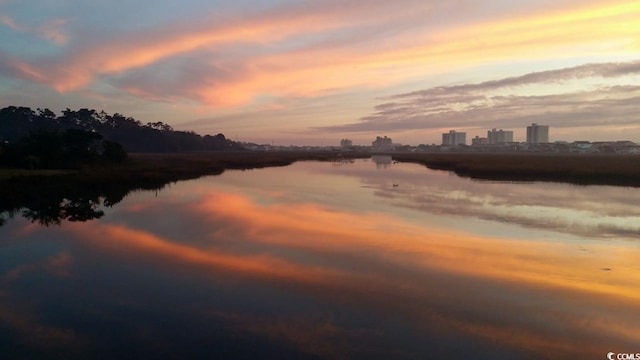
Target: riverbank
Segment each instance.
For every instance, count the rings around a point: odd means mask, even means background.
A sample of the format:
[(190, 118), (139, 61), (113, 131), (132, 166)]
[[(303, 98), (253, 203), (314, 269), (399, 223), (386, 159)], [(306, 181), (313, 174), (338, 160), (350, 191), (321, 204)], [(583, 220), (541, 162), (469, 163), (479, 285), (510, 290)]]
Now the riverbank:
[(585, 185), (607, 185), (640, 187), (640, 155), (594, 154), (521, 154), (476, 154), (409, 153), (405, 154), (393, 154), (393, 160), (421, 164), (431, 169), (452, 171), (459, 176), (484, 180), (507, 181), (542, 181), (561, 182)]
[(316, 152), (260, 152), (240, 151), (236, 152), (196, 152), (174, 153), (132, 153), (123, 164), (100, 164), (73, 170), (50, 170), (38, 169), (34, 170), (5, 168), (0, 168), (0, 180), (18, 180), (28, 178), (44, 178), (66, 176), (89, 181), (115, 181), (134, 178), (161, 181), (174, 181), (200, 177), (206, 175), (216, 175), (231, 169), (249, 170), (258, 168), (289, 165), (297, 161), (311, 160), (318, 161), (330, 161), (348, 158), (366, 158), (371, 154)]
[(298, 161), (333, 161), (351, 158), (368, 158), (371, 154), (359, 153), (307, 152), (261, 152), (240, 151), (236, 152), (204, 152), (157, 154), (131, 154), (127, 162), (114, 168), (104, 167), (99, 167), (82, 170), (82, 176), (97, 179), (120, 177), (134, 177), (151, 180), (173, 181), (189, 179), (207, 175), (217, 175), (227, 170), (247, 170), (278, 166), (286, 166)]
[[(585, 154), (513, 154), (433, 153), (388, 153), (395, 161), (421, 164), (431, 169), (451, 171), (460, 176), (485, 180), (508, 181), (547, 181), (586, 184), (629, 186), (640, 187), (640, 155)], [(52, 177), (73, 178), (74, 182), (97, 183), (123, 181), (153, 184), (155, 186), (181, 180), (191, 179), (207, 175), (216, 175), (230, 169), (248, 170), (258, 168), (288, 165), (297, 161), (313, 160), (318, 161), (332, 161), (351, 158), (368, 158), (372, 154), (365, 152), (259, 152), (240, 151), (232, 152), (167, 153), (157, 154), (131, 154), (125, 163), (87, 167), (72, 172), (49, 170), (24, 170), (4, 169), (0, 170), (0, 181), (18, 184), (28, 178), (48, 178)]]

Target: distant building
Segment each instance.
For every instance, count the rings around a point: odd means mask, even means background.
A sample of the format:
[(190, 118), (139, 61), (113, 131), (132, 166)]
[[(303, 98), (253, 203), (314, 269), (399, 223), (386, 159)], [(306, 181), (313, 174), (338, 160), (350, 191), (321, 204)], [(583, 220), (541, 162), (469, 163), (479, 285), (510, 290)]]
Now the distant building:
[(353, 146), (353, 142), (349, 139), (342, 139), (340, 142), (340, 146), (343, 148), (351, 148)]
[(534, 144), (545, 143), (549, 143), (549, 126), (543, 125), (539, 125), (534, 122), (531, 126), (527, 126), (527, 143)]
[(372, 148), (375, 150), (389, 150), (393, 148), (393, 146), (392, 139), (385, 136), (383, 137), (377, 136), (375, 141), (372, 142)]
[(489, 139), (487, 138), (482, 138), (478, 136), (475, 136), (472, 140), (472, 145), (484, 145), (489, 144)]
[(466, 144), (466, 133), (464, 132), (456, 132), (455, 130), (451, 130), (447, 133), (442, 134), (442, 145), (449, 145), (453, 146), (461, 144), (464, 145)]
[(494, 129), (488, 131), (487, 134), (488, 143), (491, 144), (500, 144), (513, 142), (513, 131), (498, 130)]

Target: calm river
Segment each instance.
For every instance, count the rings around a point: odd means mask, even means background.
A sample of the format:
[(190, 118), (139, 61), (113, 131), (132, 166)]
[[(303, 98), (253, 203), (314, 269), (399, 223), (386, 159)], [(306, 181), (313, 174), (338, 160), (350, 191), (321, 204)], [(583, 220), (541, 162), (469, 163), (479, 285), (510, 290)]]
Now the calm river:
[(45, 226), (17, 215), (0, 227), (0, 358), (122, 359), (300, 359), (602, 359), (640, 352), (640, 189), (603, 186), (578, 186), (550, 183), (508, 183), (475, 181), (420, 166), (379, 158), (346, 162), (302, 162), (286, 167), (226, 172), (222, 175), (175, 183), (157, 192), (135, 192), (111, 207), (100, 207), (105, 215), (87, 222), (64, 220), (58, 225)]

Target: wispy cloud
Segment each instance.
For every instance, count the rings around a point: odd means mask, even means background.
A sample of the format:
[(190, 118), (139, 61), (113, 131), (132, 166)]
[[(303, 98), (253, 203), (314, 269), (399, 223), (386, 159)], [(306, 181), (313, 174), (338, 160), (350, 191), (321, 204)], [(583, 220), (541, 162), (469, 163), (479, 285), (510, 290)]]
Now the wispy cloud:
[(640, 61), (634, 61), (625, 63), (612, 63), (590, 64), (554, 70), (529, 73), (524, 75), (495, 80), (474, 84), (466, 84), (462, 85), (437, 87), (425, 90), (391, 96), (390, 98), (402, 98), (420, 96), (437, 96), (447, 93), (449, 94), (486, 91), (499, 89), (507, 87), (514, 87), (533, 84), (554, 83), (558, 83), (569, 80), (590, 77), (616, 77), (634, 74), (640, 74)]
[[(595, 42), (606, 35), (591, 31), (598, 26), (618, 25), (606, 34), (607, 38), (623, 38), (635, 34), (638, 26), (630, 23), (629, 14), (640, 14), (640, 7), (629, 2), (621, 2), (615, 6), (586, 4), (581, 8), (561, 8), (550, 14), (539, 10), (528, 16), (518, 16), (517, 21), (506, 17), (489, 18), (478, 15), (470, 24), (444, 25), (438, 18), (448, 7), (437, 2), (409, 0), (391, 4), (383, 1), (353, 1), (346, 4), (328, 0), (286, 5), (236, 17), (204, 16), (197, 19), (180, 20), (144, 30), (115, 35), (98, 41), (84, 41), (74, 44), (73, 50), (58, 59), (45, 59), (26, 62), (35, 76), (27, 76), (31, 80), (39, 79), (62, 92), (82, 89), (96, 80), (115, 77), (112, 83), (131, 94), (156, 99), (179, 96), (210, 105), (242, 105), (259, 96), (314, 96), (338, 89), (352, 89), (360, 87), (381, 87), (407, 80), (418, 71), (423, 74), (441, 69), (443, 65), (468, 67), (470, 60), (508, 59), (520, 51), (536, 51), (569, 44), (582, 44)], [(59, 30), (65, 22), (55, 21), (41, 29), (47, 37), (62, 43), (66, 38)], [(185, 58), (198, 59), (197, 74), (180, 67)], [(463, 10), (474, 5), (463, 2), (454, 9), (467, 15)], [(169, 77), (157, 70), (159, 65), (162, 69), (171, 68)]]
[(68, 40), (68, 35), (64, 29), (66, 25), (69, 21), (66, 19), (54, 19), (40, 26), (36, 29), (37, 33), (44, 38), (49, 40), (58, 45), (63, 45), (67, 44)]
[(419, 129), (437, 129), (451, 127), (476, 128), (521, 126), (530, 122), (553, 122), (553, 127), (582, 127), (606, 124), (613, 122), (620, 125), (637, 123), (636, 115), (640, 107), (640, 86), (627, 84), (621, 85), (599, 85), (592, 89), (575, 90), (567, 84), (565, 90), (539, 95), (528, 95), (520, 93), (518, 88), (551, 84), (562, 87), (568, 82), (589, 78), (602, 79), (616, 78), (640, 74), (640, 60), (624, 63), (612, 63), (590, 64), (555, 70), (530, 73), (524, 75), (483, 82), (449, 86), (442, 86), (389, 96), (387, 102), (377, 105), (374, 114), (361, 118), (359, 122), (331, 127), (323, 127), (318, 130), (336, 132), (348, 132)]
[[(53, 71), (50, 83), (60, 91), (72, 90), (85, 86), (97, 76), (101, 75), (116, 74), (150, 65), (166, 59), (189, 53), (214, 50), (235, 45), (258, 47), (316, 34), (320, 34), (376, 21), (366, 16), (354, 18), (355, 12), (363, 12), (370, 15), (390, 6), (381, 1), (370, 2), (366, 8), (358, 1), (345, 8), (332, 1), (325, 1), (317, 3), (307, 3), (244, 16), (242, 18), (210, 16), (193, 21), (178, 21), (172, 24), (163, 24), (159, 27), (145, 31), (128, 34), (95, 44), (79, 48), (59, 65), (48, 68)], [(417, 1), (408, 1), (417, 5)]]
[[(569, 70), (534, 73), (508, 79), (503, 71), (497, 81), (426, 90), (417, 109), (408, 99), (418, 94), (403, 94), (418, 83), (443, 83), (439, 76), (445, 72), (452, 84), (479, 78), (478, 68), (503, 69), (530, 66), (544, 70), (543, 64), (580, 64), (632, 58), (640, 50), (637, 35), (640, 31), (640, 2), (629, 0), (560, 0), (552, 4), (536, 2), (472, 1), (401, 0), (392, 2), (379, 0), (264, 1), (252, 8), (224, 1), (215, 7), (205, 2), (188, 3), (178, 11), (165, 0), (154, 9), (140, 9), (141, 4), (98, 1), (80, 5), (60, 0), (60, 6), (40, 6), (33, 1), (19, 8), (14, 1), (1, 3), (0, 36), (14, 36), (6, 41), (0, 37), (0, 66), (3, 76), (19, 86), (2, 88), (8, 91), (28, 93), (33, 106), (41, 106), (36, 99), (46, 98), (61, 108), (95, 102), (86, 94), (102, 96), (109, 105), (127, 103), (126, 109), (137, 109), (131, 116), (149, 116), (149, 107), (157, 108), (156, 116), (175, 125), (184, 119), (237, 116), (240, 127), (214, 128), (218, 123), (212, 120), (208, 131), (235, 131), (241, 127), (260, 126), (251, 113), (256, 107), (279, 109), (262, 113), (262, 118), (269, 118), (271, 136), (293, 130), (317, 137), (321, 132), (307, 132), (308, 128), (344, 124), (321, 136), (332, 136), (335, 131), (368, 131), (394, 128), (388, 114), (378, 114), (384, 105), (404, 118), (428, 116), (431, 123), (449, 124), (446, 112), (459, 113), (478, 106), (480, 112), (490, 101), (507, 102), (494, 96), (536, 96), (539, 92), (507, 93), (509, 87), (594, 79), (613, 79), (636, 72), (638, 62), (606, 68), (589, 65)], [(383, 104), (360, 123), (347, 123), (366, 114), (362, 112), (375, 96), (393, 91), (400, 96), (386, 99), (390, 104)], [(433, 92), (437, 95), (426, 115), (422, 109)], [(416, 128), (403, 119), (398, 130)], [(2, 96), (6, 105), (17, 96)], [(594, 90), (596, 83), (582, 88), (584, 92)], [(624, 84), (605, 82), (603, 88)], [(446, 100), (440, 92), (445, 90), (452, 99)], [(469, 96), (453, 95), (453, 91), (464, 92)], [(388, 116), (385, 121), (369, 117)], [(25, 46), (15, 46), (19, 38)], [(124, 12), (141, 16), (122, 16)], [(486, 94), (504, 90), (503, 94)], [(280, 104), (291, 105), (282, 110)]]
[[(20, 28), (13, 19), (6, 15), (2, 14), (0, 14), (0, 24), (2, 24), (14, 30), (19, 30)], [(1, 1), (0, 3), (1, 5)]]
[(40, 25), (32, 27), (30, 26), (18, 24), (14, 19), (4, 14), (0, 14), (0, 24), (4, 25), (14, 31), (34, 34), (42, 38), (50, 41), (58, 45), (65, 45), (68, 40), (68, 36), (65, 30), (65, 27), (68, 22), (67, 19), (56, 18), (48, 21)]

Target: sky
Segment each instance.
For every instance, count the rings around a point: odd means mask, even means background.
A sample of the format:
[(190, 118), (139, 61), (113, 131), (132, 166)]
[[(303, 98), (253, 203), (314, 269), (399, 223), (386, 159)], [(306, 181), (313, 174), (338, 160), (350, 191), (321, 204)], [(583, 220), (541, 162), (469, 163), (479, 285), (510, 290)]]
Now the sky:
[(534, 122), (550, 126), (550, 141), (588, 141), (628, 140), (640, 142), (640, 1), (634, 0), (341, 0), (183, 0), (0, 0), (0, 108), (11, 105), (50, 109), (59, 114), (64, 109), (92, 108), (134, 117), (144, 123), (162, 121), (179, 130), (192, 130), (200, 134), (223, 133), (232, 140), (283, 145), (337, 145), (345, 137), (357, 144), (369, 144), (377, 136), (390, 136), (394, 142), (410, 145), (440, 143), (442, 133), (452, 129), (467, 132), (467, 140), (494, 127), (514, 131), (514, 141), (525, 141), (526, 126)]

